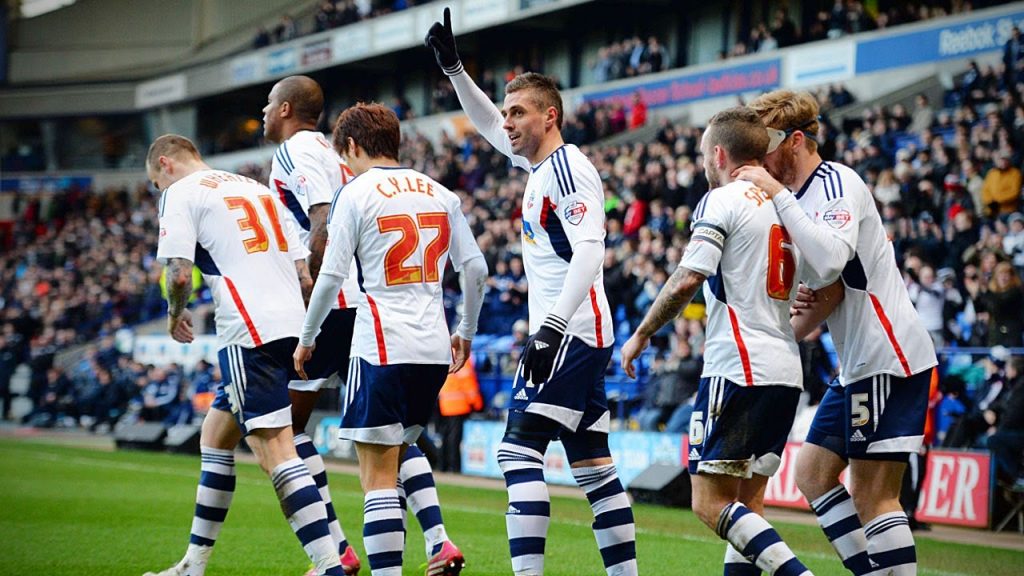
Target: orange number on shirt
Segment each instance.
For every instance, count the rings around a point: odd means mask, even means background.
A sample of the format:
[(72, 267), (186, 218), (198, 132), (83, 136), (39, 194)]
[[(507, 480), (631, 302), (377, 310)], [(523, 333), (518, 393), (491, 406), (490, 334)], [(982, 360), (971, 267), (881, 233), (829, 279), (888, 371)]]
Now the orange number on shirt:
[[(450, 241), (450, 226), (446, 212), (416, 214), (416, 221), (409, 215), (403, 214), (377, 217), (378, 228), (381, 233), (400, 232), (402, 237), (385, 254), (385, 281), (388, 286), (425, 282), (436, 282), (440, 280), (440, 258), (447, 251)], [(420, 240), (419, 232), (420, 228), (425, 229), (433, 228), (438, 230), (438, 235), (424, 248), (424, 266), (405, 266), (404, 262), (418, 249)]]
[(288, 252), (288, 244), (281, 225), (277, 208), (278, 201), (269, 195), (260, 195), (259, 199), (271, 221), (272, 226), (279, 250), (282, 252)]
[(396, 231), (401, 233), (401, 239), (389, 249), (385, 257), (385, 278), (388, 286), (422, 282), (422, 269), (417, 266), (404, 266), (403, 262), (409, 258), (417, 249), (419, 241), (418, 228), (410, 215), (401, 214), (377, 217), (378, 229), (382, 234)]
[(788, 300), (793, 287), (796, 270), (796, 265), (793, 251), (789, 248), (792, 244), (789, 234), (782, 226), (776, 224), (771, 227), (769, 242), (768, 265), (766, 289), (769, 296), (774, 299), (783, 300)]
[[(254, 231), (254, 236), (243, 240), (243, 245), (248, 253), (266, 252), (269, 248), (269, 239), (264, 226), (261, 222), (259, 214), (251, 201), (243, 197), (225, 197), (224, 200), (228, 208), (232, 210), (240, 209), (245, 213), (238, 221), (239, 230), (244, 231)], [(282, 229), (273, 197), (266, 195), (261, 195), (260, 201), (267, 213), (272, 225), (279, 250), (283, 252), (288, 252), (288, 245)]]
[(449, 247), (450, 241), (450, 225), (447, 214), (442, 212), (422, 213), (416, 216), (421, 229), (436, 228), (438, 232), (437, 236), (424, 249), (424, 275), (427, 282), (439, 282), (441, 273), (439, 260)]

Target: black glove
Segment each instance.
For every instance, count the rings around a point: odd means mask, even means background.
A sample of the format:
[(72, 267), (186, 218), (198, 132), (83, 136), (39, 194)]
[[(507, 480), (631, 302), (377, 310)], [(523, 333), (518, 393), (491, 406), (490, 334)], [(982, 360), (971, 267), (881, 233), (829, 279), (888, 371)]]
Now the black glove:
[(445, 73), (450, 76), (461, 72), (463, 68), (457, 50), (451, 26), (450, 10), (447, 6), (444, 10), (444, 24), (435, 21), (428, 31), (424, 41), (426, 46), (433, 48), (436, 60)]
[(567, 325), (565, 321), (551, 314), (538, 331), (528, 340), (523, 353), (523, 375), (524, 381), (530, 381), (537, 384), (547, 381), (551, 374), (555, 357), (561, 345), (565, 330)]

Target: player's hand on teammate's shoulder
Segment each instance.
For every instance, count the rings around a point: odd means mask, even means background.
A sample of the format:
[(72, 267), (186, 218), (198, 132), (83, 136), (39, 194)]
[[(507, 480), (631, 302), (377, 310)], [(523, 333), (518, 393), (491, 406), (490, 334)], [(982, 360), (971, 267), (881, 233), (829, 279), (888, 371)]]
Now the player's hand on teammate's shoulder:
[(634, 333), (623, 346), (621, 350), (621, 358), (620, 362), (623, 369), (630, 378), (636, 378), (636, 370), (633, 363), (649, 345), (649, 339), (640, 337), (638, 334)]
[(768, 198), (772, 198), (776, 194), (785, 189), (785, 186), (778, 182), (775, 178), (770, 175), (764, 167), (758, 166), (745, 165), (740, 167), (733, 171), (732, 175), (734, 179), (749, 181), (763, 191)]
[(455, 74), (461, 68), (461, 64), (452, 30), (450, 10), (447, 6), (444, 10), (443, 23), (435, 21), (428, 31), (423, 43), (434, 50), (436, 60), (439, 66), (447, 73)]
[(168, 315), (168, 332), (172, 337), (172, 339), (180, 343), (191, 343), (194, 339), (191, 311), (185, 308), (180, 315), (176, 316)]
[(312, 345), (306, 346), (298, 344), (293, 354), (293, 359), (295, 372), (304, 380), (309, 380), (304, 370), (304, 365), (311, 357), (316, 346), (315, 341)]

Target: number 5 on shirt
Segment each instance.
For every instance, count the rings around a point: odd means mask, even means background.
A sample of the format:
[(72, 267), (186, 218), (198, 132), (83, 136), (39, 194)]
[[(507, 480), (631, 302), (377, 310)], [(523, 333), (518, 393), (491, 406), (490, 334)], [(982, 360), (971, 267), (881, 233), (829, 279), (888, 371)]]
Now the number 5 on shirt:
[[(244, 197), (236, 196), (223, 198), (229, 210), (243, 210), (243, 215), (238, 221), (239, 230), (244, 231), (254, 231), (255, 236), (242, 240), (247, 253), (266, 252), (269, 248), (269, 240), (264, 226), (261, 222), (259, 214), (251, 201)], [(281, 226), (275, 200), (271, 195), (260, 195), (259, 200), (271, 222), (278, 248), (282, 252), (288, 252), (288, 244)]]
[[(439, 282), (441, 275), (439, 259), (449, 248), (451, 232), (448, 216), (445, 212), (417, 213), (414, 221), (413, 215), (401, 214), (377, 217), (378, 229), (382, 234), (396, 232), (401, 234), (400, 238), (388, 251), (385, 256), (385, 281), (388, 286), (392, 286), (424, 282), (428, 283)], [(424, 248), (423, 259), (424, 263), (422, 267), (416, 265), (406, 266), (405, 262), (418, 250), (420, 241), (419, 229), (431, 229), (435, 229), (439, 232)]]

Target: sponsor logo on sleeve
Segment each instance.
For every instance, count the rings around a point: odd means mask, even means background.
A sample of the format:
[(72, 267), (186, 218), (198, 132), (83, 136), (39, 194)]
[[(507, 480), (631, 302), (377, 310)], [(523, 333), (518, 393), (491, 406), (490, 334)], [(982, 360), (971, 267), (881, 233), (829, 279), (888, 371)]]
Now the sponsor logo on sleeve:
[(578, 225), (582, 220), (587, 212), (587, 208), (585, 204), (579, 201), (574, 201), (565, 208), (564, 212), (564, 216), (567, 221), (573, 225)]
[(826, 212), (822, 217), (822, 221), (835, 229), (843, 229), (852, 220), (852, 216), (849, 211), (842, 209), (834, 209)]

